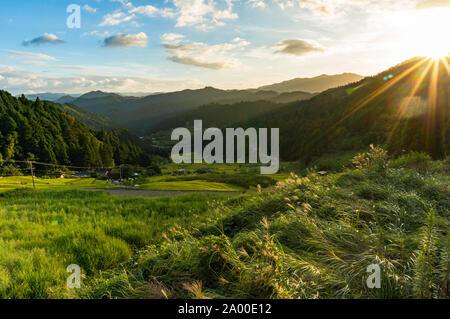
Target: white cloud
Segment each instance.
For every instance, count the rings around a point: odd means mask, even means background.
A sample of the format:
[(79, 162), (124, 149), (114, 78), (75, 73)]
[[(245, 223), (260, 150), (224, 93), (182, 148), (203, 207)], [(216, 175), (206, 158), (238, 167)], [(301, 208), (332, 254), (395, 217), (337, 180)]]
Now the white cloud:
[(130, 0), (110, 0), (110, 2), (116, 2), (121, 3), (124, 7), (128, 8), (131, 8), (133, 6), (131, 2), (128, 1)]
[(151, 5), (147, 5), (143, 6), (137, 7), (131, 10), (130, 9), (130, 13), (137, 13), (149, 16), (149, 17), (153, 17), (157, 15), (159, 11), (159, 9)]
[(52, 66), (48, 66), (51, 68), (65, 70), (86, 70), (87, 68), (83, 66), (69, 65), (56, 65)]
[(83, 37), (90, 36), (94, 36), (103, 38), (111, 36), (111, 32), (107, 31), (102, 32), (97, 30), (93, 30), (93, 31), (83, 33), (81, 36)]
[(61, 39), (56, 36), (56, 35), (48, 33), (45, 33), (45, 34), (41, 36), (29, 41), (25, 40), (22, 44), (25, 46), (30, 46), (30, 45), (34, 46), (38, 46), (42, 44), (59, 44), (64, 43), (64, 40)]
[(416, 4), (416, 8), (419, 9), (437, 8), (442, 7), (450, 7), (450, 0), (418, 0)]
[(297, 39), (291, 39), (289, 40), (284, 40), (278, 43), (276, 47), (277, 49), (276, 53), (280, 53), (298, 56), (304, 56), (313, 53), (326, 51), (316, 42), (311, 40)]
[(194, 26), (197, 28), (205, 30), (213, 28), (217, 26), (222, 26), (225, 24), (222, 20), (234, 20), (238, 18), (237, 14), (233, 12), (233, 0), (225, 0), (221, 1), (222, 6), (225, 5), (225, 8), (221, 9), (217, 9), (217, 1), (211, 0), (173, 0), (174, 5), (176, 8), (177, 20), (176, 27), (185, 27)]
[(21, 65), (34, 66), (44, 66), (47, 64), (43, 61), (37, 60), (24, 60), (20, 62)]
[(25, 70), (12, 67), (2, 67), (0, 64), (0, 86), (14, 94), (29, 94), (45, 92), (53, 92), (82, 93), (90, 91), (99, 90), (111, 92), (151, 92), (174, 91), (190, 88), (201, 88), (207, 84), (196, 80), (188, 79), (164, 79), (156, 77), (123, 76), (105, 75), (76, 75), (65, 77), (48, 76), (44, 73), (30, 72)]
[(247, 3), (253, 7), (259, 7), (263, 8), (267, 7), (270, 2), (277, 5), (283, 10), (288, 10), (298, 8), (308, 10), (316, 14), (323, 15), (337, 15), (346, 11), (350, 8), (368, 9), (373, 8), (381, 8), (388, 9), (398, 7), (411, 7), (415, 1), (427, 3), (441, 3), (450, 1), (448, 0), (398, 0), (394, 1), (390, 0), (248, 0)]
[(180, 34), (170, 33), (166, 33), (161, 36), (161, 39), (164, 44), (178, 44), (184, 37), (184, 35)]
[(175, 15), (174, 11), (170, 8), (166, 8), (160, 9), (155, 7), (151, 5), (144, 5), (146, 6), (141, 6), (134, 8), (129, 11), (129, 13), (135, 13), (147, 16), (148, 17), (155, 17), (160, 16), (166, 18), (173, 18)]
[(147, 35), (143, 32), (139, 32), (141, 33), (133, 34), (120, 34), (112, 36), (109, 37), (104, 40), (103, 46), (106, 47), (129, 47), (133, 46), (144, 47), (147, 45), (148, 39)]
[(44, 54), (39, 53), (27, 52), (11, 50), (5, 50), (3, 51), (12, 54), (8, 57), (13, 58), (22, 58), (38, 60), (57, 61), (57, 59), (51, 56)]
[[(156, 17), (171, 18), (176, 19), (176, 27), (195, 27), (199, 29), (206, 30), (225, 25), (225, 20), (234, 20), (238, 19), (238, 14), (233, 11), (233, 2), (238, 0), (171, 0), (173, 4), (174, 8), (169, 7), (159, 8), (152, 5), (144, 5), (136, 7), (127, 0), (109, 0), (112, 2), (120, 2), (123, 6), (122, 11), (118, 11), (105, 15), (99, 26), (112, 26), (133, 20), (139, 15), (152, 18)], [(263, 6), (264, 4), (262, 0), (254, 2), (254, 6)]]
[(93, 13), (97, 12), (97, 8), (90, 7), (88, 4), (85, 4), (83, 7), (84, 10), (89, 12)]
[(123, 12), (114, 12), (116, 13), (107, 14), (103, 17), (103, 21), (98, 25), (102, 27), (107, 26), (113, 26), (121, 24), (121, 23), (133, 20), (137, 16), (134, 14), (127, 14)]
[(251, 7), (256, 8), (266, 8), (267, 5), (266, 4), (264, 1), (265, 0), (249, 0), (247, 1)]
[(216, 70), (237, 68), (241, 66), (241, 64), (235, 55), (249, 45), (249, 42), (240, 38), (236, 38), (229, 43), (225, 43), (210, 45), (200, 42), (194, 42), (182, 44), (164, 44), (164, 46), (171, 55), (168, 59), (176, 63)]

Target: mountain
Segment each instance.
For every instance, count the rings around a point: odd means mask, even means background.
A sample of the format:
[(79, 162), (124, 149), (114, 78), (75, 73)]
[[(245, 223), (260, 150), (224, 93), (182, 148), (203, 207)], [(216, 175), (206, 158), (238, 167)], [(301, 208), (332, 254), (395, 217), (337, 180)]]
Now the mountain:
[[(173, 129), (179, 127), (183, 127), (192, 128), (194, 120), (202, 120), (204, 127), (213, 127), (224, 128), (237, 122), (244, 123), (255, 117), (274, 111), (285, 105), (283, 104), (267, 101), (256, 101), (252, 102), (241, 102), (229, 105), (227, 104), (219, 104), (215, 103), (201, 106), (197, 108), (165, 120), (156, 125), (146, 133), (150, 134), (158, 132), (169, 132)], [(166, 134), (170, 137), (170, 133)]]
[(55, 102), (64, 104), (71, 103), (75, 100), (76, 100), (76, 97), (70, 95), (66, 95), (54, 101)]
[(322, 92), (329, 89), (349, 84), (349, 83), (356, 82), (362, 79), (363, 77), (359, 75), (351, 73), (344, 73), (337, 75), (323, 75), (311, 78), (298, 78), (290, 80), (275, 84), (260, 87), (258, 90), (262, 90), (275, 91), (279, 93), (285, 93), (298, 91), (302, 91), (312, 93), (317, 93)]
[[(147, 133), (151, 134), (160, 131), (168, 131), (177, 127), (191, 127), (194, 120), (202, 120), (205, 127), (214, 127), (223, 128), (235, 123), (238, 121), (244, 123), (255, 117), (274, 111), (284, 106), (283, 103), (289, 103), (295, 101), (300, 101), (312, 98), (314, 95), (303, 92), (292, 92), (290, 93), (277, 94), (271, 97), (266, 96), (257, 101), (245, 101), (233, 104), (224, 104), (214, 103), (201, 106), (194, 109), (167, 119), (153, 126)], [(267, 91), (258, 91), (266, 94)]]
[[(50, 101), (54, 102), (68, 95), (64, 93), (41, 93), (39, 94), (28, 94), (24, 95), (29, 99), (32, 100), (36, 100), (36, 98), (39, 98), (41, 100), (46, 101)], [(81, 95), (72, 95), (72, 97), (77, 97)]]
[(122, 96), (118, 94), (112, 93), (108, 93), (100, 91), (94, 91), (82, 95), (79, 97), (69, 102), (78, 106), (89, 112), (107, 116), (114, 120), (114, 116), (117, 116), (118, 114), (128, 112), (135, 109), (135, 103), (140, 100), (140, 98), (132, 97), (128, 97)]
[(132, 97), (127, 97), (112, 93), (107, 93), (98, 91), (85, 94), (71, 102), (89, 112), (100, 114), (106, 116), (119, 125), (128, 128), (138, 134), (142, 134), (149, 129), (151, 129), (162, 121), (177, 116), (201, 106), (213, 103), (232, 104), (244, 101), (256, 101), (263, 100), (276, 102), (279, 96), (282, 102), (299, 100), (311, 98), (313, 94), (302, 92), (297, 92), (288, 96), (272, 91), (230, 90), (222, 90), (210, 87), (197, 90), (187, 90), (176, 92), (151, 95), (142, 98)]
[(88, 127), (92, 129), (97, 130), (104, 129), (109, 130), (120, 127), (119, 125), (113, 122), (107, 117), (94, 113), (89, 112), (71, 103), (63, 104), (54, 102), (54, 105), (58, 106), (64, 112), (69, 114), (82, 123)]
[(134, 144), (121, 142), (119, 134), (107, 132), (105, 130), (97, 131), (91, 130), (70, 115), (64, 112), (56, 105), (47, 101), (42, 102), (38, 97), (35, 101), (28, 100), (24, 95), (19, 98), (13, 97), (10, 93), (0, 90), (0, 160), (5, 161), (22, 161), (33, 160), (47, 163), (87, 167), (110, 166), (125, 163), (147, 165), (151, 163), (149, 156), (140, 148)]
[(355, 83), (325, 91), (309, 100), (288, 104), (275, 111), (232, 126), (280, 128), (280, 149), (282, 160), (300, 160), (308, 162), (323, 155), (363, 150), (371, 144), (383, 145), (393, 154), (398, 154), (408, 150), (428, 153), (434, 157), (441, 157), (450, 153), (450, 117), (449, 94), (449, 57), (436, 63), (433, 59), (419, 58), (411, 59), (375, 76), (365, 78)]

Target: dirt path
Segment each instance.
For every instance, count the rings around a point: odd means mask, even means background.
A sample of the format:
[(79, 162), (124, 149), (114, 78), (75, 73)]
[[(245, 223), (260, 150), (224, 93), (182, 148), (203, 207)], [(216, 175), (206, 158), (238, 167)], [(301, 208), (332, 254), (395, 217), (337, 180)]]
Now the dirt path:
[(112, 195), (119, 196), (126, 196), (145, 197), (149, 197), (153, 198), (158, 197), (165, 197), (169, 196), (169, 197), (181, 195), (197, 193), (212, 194), (235, 195), (241, 194), (243, 192), (233, 191), (235, 192), (229, 191), (187, 191), (153, 190), (139, 189), (127, 188), (112, 188), (108, 189), (103, 189)]

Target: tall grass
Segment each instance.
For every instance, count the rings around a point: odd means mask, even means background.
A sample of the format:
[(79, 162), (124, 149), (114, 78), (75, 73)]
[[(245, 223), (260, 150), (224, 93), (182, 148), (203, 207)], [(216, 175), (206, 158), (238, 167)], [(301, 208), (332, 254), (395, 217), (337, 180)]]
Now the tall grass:
[(132, 257), (134, 252), (148, 245), (160, 242), (169, 227), (175, 225), (188, 225), (197, 219), (205, 218), (209, 199), (224, 198), (220, 196), (209, 197), (199, 194), (171, 198), (151, 199), (120, 198), (111, 196), (101, 191), (45, 191), (17, 190), (0, 194), (0, 298), (66, 298), (75, 297), (75, 291), (66, 289), (66, 267), (71, 264), (79, 264), (87, 281), (98, 276), (103, 271), (118, 267)]
[[(211, 220), (193, 229), (172, 229), (162, 241), (149, 246), (124, 266), (131, 289), (126, 295), (159, 298), (165, 296), (147, 293), (164, 286), (173, 298), (315, 298), (448, 298), (449, 276), (449, 175), (442, 174), (444, 162), (429, 162), (426, 169), (412, 165), (410, 160), (398, 161), (393, 165), (378, 152), (373, 157), (375, 161), (341, 173), (324, 176), (312, 173), (305, 177), (292, 176), (275, 187), (230, 202), (219, 204), (210, 209)], [(114, 285), (107, 284), (123, 277), (123, 270), (104, 273), (97, 283), (82, 291), (84, 297), (93, 297), (107, 293), (114, 297), (124, 296), (123, 291), (114, 294)], [(380, 265), (381, 272), (381, 289), (370, 289), (367, 285), (367, 267), (372, 264)]]
[[(357, 168), (325, 176), (312, 172), (302, 177), (293, 174), (287, 179), (267, 189), (258, 187), (256, 191), (233, 197), (200, 194), (160, 199), (118, 198), (99, 191), (11, 191), (0, 194), (0, 297), (7, 298), (280, 298), (448, 298), (449, 286), (450, 214), (448, 160), (437, 162), (416, 154), (390, 161), (374, 148), (373, 153), (360, 156)], [(84, 276), (81, 291), (66, 289), (66, 267), (70, 264), (80, 264)], [(381, 289), (370, 289), (367, 285), (367, 266), (378, 264), (381, 270)]]

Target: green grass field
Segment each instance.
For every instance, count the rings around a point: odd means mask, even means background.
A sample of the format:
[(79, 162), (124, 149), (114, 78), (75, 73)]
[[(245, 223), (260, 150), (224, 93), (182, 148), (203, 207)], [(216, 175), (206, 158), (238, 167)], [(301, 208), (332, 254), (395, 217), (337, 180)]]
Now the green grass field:
[(161, 190), (172, 190), (195, 191), (243, 191), (244, 189), (238, 186), (225, 183), (215, 182), (211, 182), (199, 179), (195, 180), (186, 181), (179, 177), (173, 176), (159, 176), (145, 179), (142, 184), (137, 187), (142, 189)]
[[(289, 177), (289, 173), (283, 173), (262, 177), (259, 173), (259, 169), (256, 165), (240, 164), (217, 164), (212, 165), (198, 164), (169, 164), (162, 167), (164, 176), (157, 176), (145, 178), (140, 178), (135, 181), (126, 183), (126, 186), (133, 186), (138, 185), (137, 188), (153, 190), (198, 191), (244, 191), (251, 188), (256, 188), (258, 184), (266, 186), (285, 179)], [(105, 181), (91, 178), (43, 178), (35, 177), (36, 190), (61, 190), (98, 189), (116, 187), (112, 184)], [(17, 176), (15, 177), (0, 177), (0, 192), (16, 189), (33, 189), (33, 184), (31, 176)], [(281, 165), (288, 167), (291, 165), (287, 163)]]
[[(47, 190), (51, 189), (58, 190), (83, 189), (96, 188), (104, 188), (113, 187), (112, 184), (109, 184), (105, 181), (100, 180), (96, 180), (92, 178), (67, 178), (63, 179), (59, 178), (45, 179), (35, 177), (35, 184), (37, 190)], [(17, 189), (33, 189), (33, 184), (31, 176), (18, 176), (14, 177), (0, 177), (0, 192), (5, 191)]]
[(210, 200), (223, 200), (224, 196), (195, 194), (170, 198), (153, 199), (117, 197), (111, 196), (102, 191), (65, 191), (43, 190), (35, 192), (31, 190), (17, 190), (0, 193), (0, 298), (67, 298), (76, 297), (75, 292), (66, 288), (66, 267), (71, 264), (79, 264), (88, 279), (95, 278), (102, 271), (118, 267), (121, 263), (126, 262), (139, 250), (162, 241), (165, 232), (169, 233), (171, 227), (183, 229), (194, 223), (210, 218), (207, 214)]
[[(376, 159), (367, 167), (324, 176), (312, 173), (305, 177), (292, 176), (275, 187), (221, 203), (209, 211), (210, 218), (207, 222), (201, 221), (190, 229), (180, 228), (174, 229), (160, 242), (150, 246), (124, 265), (126, 273), (122, 269), (104, 273), (81, 292), (84, 297), (97, 298), (101, 297), (194, 298), (431, 298), (444, 298), (448, 295), (450, 263), (450, 196), (449, 160), (433, 163), (418, 154), (391, 162)], [(366, 284), (367, 267), (372, 264), (378, 264), (382, 270), (381, 289), (369, 289)]]
[[(206, 174), (192, 175), (170, 176), (161, 176), (139, 179), (132, 183), (139, 188), (157, 190), (181, 190), (204, 191), (244, 191), (258, 186), (267, 187), (275, 184), (277, 180), (272, 176), (263, 176), (255, 174), (228, 174), (223, 173), (219, 174)], [(278, 176), (278, 180), (283, 178)]]
[[(420, 154), (413, 154), (391, 161), (370, 154), (361, 157), (361, 167), (322, 176), (312, 171), (305, 176), (292, 175), (287, 179), (265, 189), (259, 188), (241, 195), (196, 194), (154, 199), (112, 196), (103, 191), (90, 189), (92, 180), (42, 180), (38, 191), (27, 189), (6, 190), (17, 186), (23, 179), (4, 179), (10, 183), (0, 194), (0, 298), (446, 298), (450, 284), (450, 187), (450, 160), (434, 161)], [(249, 185), (255, 182), (255, 176), (242, 174), (235, 180), (235, 174), (208, 174), (189, 176), (164, 176), (149, 180), (158, 183), (194, 183), (199, 180), (207, 185), (224, 179)], [(377, 263), (382, 268), (382, 289), (369, 290), (365, 284), (367, 276), (366, 266)], [(83, 277), (81, 290), (68, 289), (66, 267), (71, 264), (81, 265)], [(87, 187), (74, 191), (73, 187)]]

